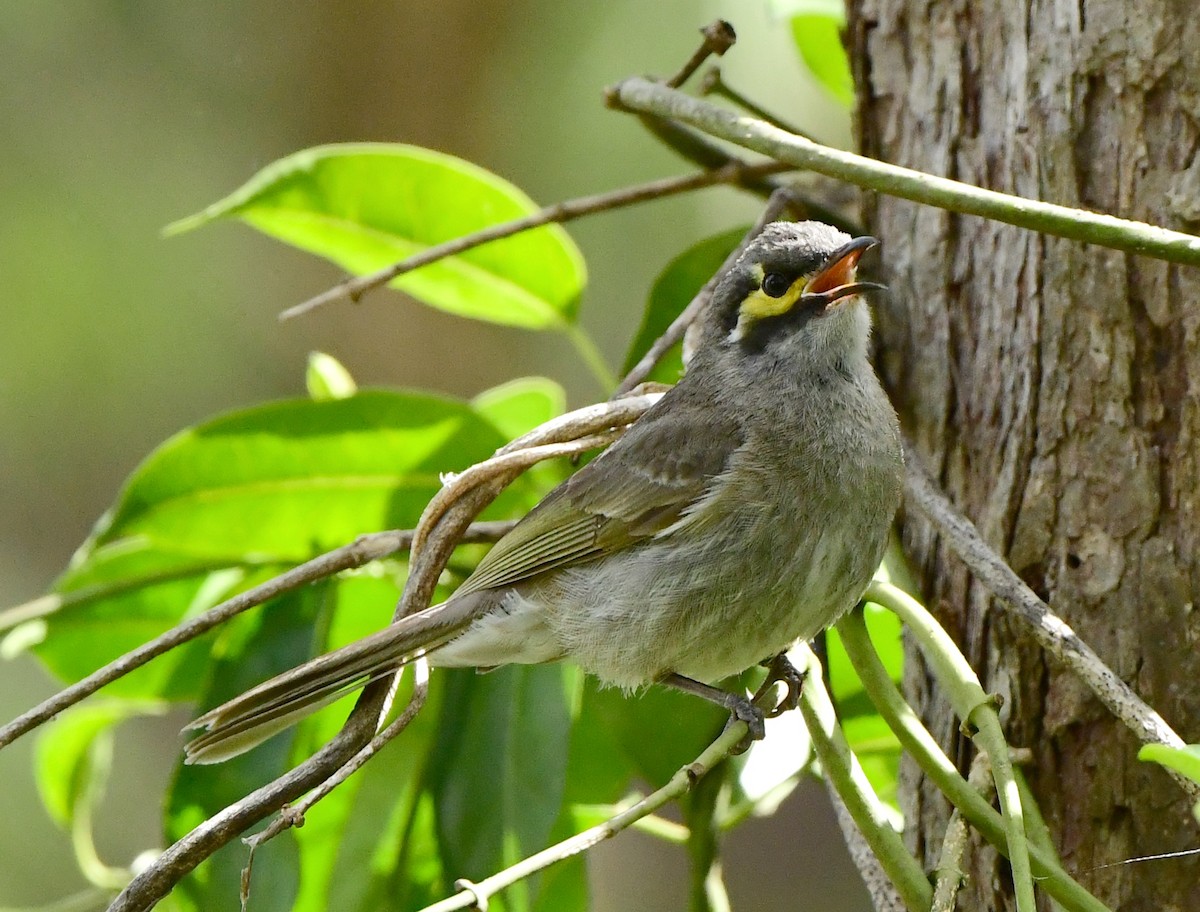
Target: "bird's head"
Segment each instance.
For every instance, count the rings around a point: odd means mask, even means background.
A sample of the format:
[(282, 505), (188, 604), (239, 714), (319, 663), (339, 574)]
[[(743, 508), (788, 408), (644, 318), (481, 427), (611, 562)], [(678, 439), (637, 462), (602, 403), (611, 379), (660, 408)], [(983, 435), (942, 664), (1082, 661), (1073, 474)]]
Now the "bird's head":
[(715, 289), (709, 311), (703, 323), (697, 348), (709, 349), (715, 357), (803, 360), (818, 368), (825, 364), (839, 365), (866, 358), (871, 319), (860, 294), (884, 286), (855, 280), (858, 262), (863, 253), (878, 242), (872, 237), (854, 238), (824, 223), (810, 221), (797, 223), (772, 223), (751, 243)]

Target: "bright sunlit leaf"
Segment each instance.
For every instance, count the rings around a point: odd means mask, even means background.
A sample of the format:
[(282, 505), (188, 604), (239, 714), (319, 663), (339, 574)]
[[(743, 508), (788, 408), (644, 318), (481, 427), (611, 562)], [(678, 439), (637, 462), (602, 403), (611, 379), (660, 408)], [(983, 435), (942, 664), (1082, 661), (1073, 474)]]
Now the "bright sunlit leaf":
[(348, 370), (334, 357), (323, 352), (311, 352), (308, 358), (305, 377), (307, 390), (311, 398), (316, 401), (347, 398), (357, 392), (357, 385)]
[[(47, 637), (34, 651), (58, 676), (74, 680), (239, 590), (287, 566), (348, 543), (363, 532), (413, 527), (426, 503), (441, 486), (440, 472), (461, 470), (490, 455), (505, 441), (496, 428), (463, 402), (426, 394), (368, 391), (343, 399), (314, 402), (308, 399), (279, 402), (228, 414), (177, 434), (152, 453), (132, 475), (118, 499), (56, 586), (64, 605), (46, 617)], [(193, 641), (112, 686), (124, 696), (188, 697), (206, 664), (210, 641)], [(526, 502), (529, 484), (521, 480), (494, 508), (499, 513)]]
[(479, 393), (471, 402), (472, 407), (481, 415), (487, 419), (506, 437), (513, 439), (566, 411), (566, 394), (560, 384), (545, 377), (525, 377), (510, 381)]
[(775, 19), (789, 21), (792, 36), (802, 60), (816, 80), (847, 108), (853, 105), (853, 81), (847, 54), (841, 39), (841, 33), (846, 24), (846, 9), (842, 0), (768, 0), (768, 9)]
[[(295, 153), (264, 168), (239, 189), (195, 215), (168, 225), (167, 234), (177, 234), (222, 218), (235, 217), (276, 238), (326, 258), (357, 274), (372, 272), (444, 242), (533, 213), (539, 208), (517, 188), (478, 166), (449, 155), (409, 145), (360, 143), (322, 146)], [(548, 225), (457, 254), (399, 277), (391, 283), (426, 304), (465, 317), (533, 329), (552, 328), (574, 320), (586, 277), (582, 256), (563, 228)]]

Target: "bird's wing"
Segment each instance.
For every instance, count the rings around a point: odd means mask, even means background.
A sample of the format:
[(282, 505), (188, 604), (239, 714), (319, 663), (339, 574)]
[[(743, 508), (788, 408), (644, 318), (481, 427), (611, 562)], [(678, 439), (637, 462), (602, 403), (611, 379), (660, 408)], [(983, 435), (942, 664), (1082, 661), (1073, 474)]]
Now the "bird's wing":
[(699, 392), (677, 387), (633, 425), (625, 437), (551, 492), (489, 552), (460, 589), (461, 593), (505, 586), (628, 547), (669, 527), (707, 490), (713, 478), (725, 470), (730, 457), (743, 442), (739, 420), (706, 403), (686, 401)]

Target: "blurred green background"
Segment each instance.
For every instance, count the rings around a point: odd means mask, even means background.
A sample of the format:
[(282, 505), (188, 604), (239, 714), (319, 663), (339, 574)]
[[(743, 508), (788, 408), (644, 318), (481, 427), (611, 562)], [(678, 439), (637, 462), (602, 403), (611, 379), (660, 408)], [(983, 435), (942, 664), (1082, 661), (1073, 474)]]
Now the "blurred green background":
[[(318, 348), (341, 358), (362, 385), (411, 386), (468, 395), (514, 376), (542, 373), (564, 382), (575, 405), (601, 394), (563, 339), (472, 323), (425, 309), (389, 291), (280, 325), (275, 314), (339, 280), (336, 268), (229, 223), (166, 241), (160, 228), (228, 193), (264, 165), (293, 151), (321, 143), (362, 140), (407, 141), (465, 157), (516, 183), (541, 203), (687, 170), (648, 137), (633, 118), (604, 110), (600, 90), (626, 74), (674, 71), (698, 44), (697, 28), (719, 15), (734, 22), (741, 40), (722, 65), (727, 80), (829, 143), (849, 144), (849, 116), (801, 71), (786, 25), (770, 21), (764, 0), (564, 3), (560, 0), (357, 2), (186, 3), (181, 0), (5, 1), (0, 2), (0, 531), (0, 606), (17, 604), (43, 593), (141, 458), (174, 431), (227, 409), (302, 393), (305, 355)], [(729, 189), (576, 221), (569, 229), (586, 253), (591, 277), (582, 319), (613, 366), (618, 367), (652, 280), (667, 260), (696, 239), (753, 219), (759, 203)], [(741, 827), (729, 842), (726, 866), (735, 907), (770, 909), (867, 909), (864, 893), (842, 849), (820, 786), (809, 783), (790, 799), (781, 816)], [(80, 888), (66, 837), (54, 830), (32, 790), (29, 738), (0, 754), (0, 908), (36, 906)], [(179, 749), (181, 715), (133, 724), (117, 742), (116, 775), (97, 833), (102, 856), (120, 865), (158, 841), (157, 808), (146, 798), (159, 794)], [(633, 833), (603, 847), (593, 862), (597, 908), (681, 909), (686, 897), (685, 853)], [(0, 662), (0, 714), (6, 721), (55, 689), (31, 659)]]

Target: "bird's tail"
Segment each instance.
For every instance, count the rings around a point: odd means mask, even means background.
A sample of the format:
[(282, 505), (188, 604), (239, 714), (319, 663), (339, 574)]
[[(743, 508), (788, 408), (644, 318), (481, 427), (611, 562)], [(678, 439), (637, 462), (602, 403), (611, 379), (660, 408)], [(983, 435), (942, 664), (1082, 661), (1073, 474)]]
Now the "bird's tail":
[(405, 618), (380, 631), (321, 656), (274, 677), (198, 717), (187, 728), (205, 731), (185, 745), (185, 762), (191, 764), (218, 763), (247, 751), (323, 706), (377, 678), (382, 677), (459, 634), (487, 609), (487, 592), (476, 592), (441, 604)]

